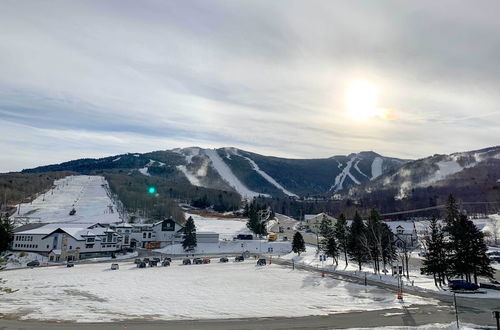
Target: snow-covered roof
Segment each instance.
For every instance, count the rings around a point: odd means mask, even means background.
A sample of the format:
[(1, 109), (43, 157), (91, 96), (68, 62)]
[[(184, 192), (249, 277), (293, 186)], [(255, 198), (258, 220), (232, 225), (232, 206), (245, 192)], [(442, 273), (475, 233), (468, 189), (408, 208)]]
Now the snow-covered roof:
[(78, 224), (56, 223), (51, 223), (43, 225), (37, 228), (24, 231), (19, 231), (15, 233), (18, 235), (49, 235), (55, 231), (59, 230), (63, 231), (77, 240), (84, 240), (88, 236), (102, 236), (108, 233), (114, 233), (115, 231), (109, 228), (99, 226), (95, 227), (91, 225), (85, 224)]
[(413, 232), (414, 227), (414, 223), (411, 221), (388, 221), (390, 222), (385, 222), (393, 232), (396, 232), (398, 228), (399, 227), (403, 229), (405, 233), (409, 233)]

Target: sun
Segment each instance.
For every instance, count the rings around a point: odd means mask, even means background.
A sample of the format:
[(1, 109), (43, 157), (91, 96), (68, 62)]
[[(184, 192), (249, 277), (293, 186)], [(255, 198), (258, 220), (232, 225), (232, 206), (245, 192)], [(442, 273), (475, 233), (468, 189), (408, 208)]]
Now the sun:
[(373, 84), (367, 81), (360, 81), (354, 81), (350, 84), (345, 93), (345, 104), (348, 116), (356, 120), (366, 120), (374, 117), (378, 115), (379, 111), (377, 107), (378, 103), (378, 96), (379, 92), (377, 87)]

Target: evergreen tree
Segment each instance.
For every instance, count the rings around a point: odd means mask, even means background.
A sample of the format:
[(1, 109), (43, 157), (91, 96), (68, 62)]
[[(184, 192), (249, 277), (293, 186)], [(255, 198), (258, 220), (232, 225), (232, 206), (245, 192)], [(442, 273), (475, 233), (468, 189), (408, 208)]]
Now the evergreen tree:
[(349, 232), (348, 241), (348, 254), (352, 260), (358, 263), (359, 269), (360, 271), (362, 268), (362, 264), (369, 261), (370, 257), (368, 249), (368, 245), (366, 231), (366, 227), (363, 222), (358, 212), (356, 212)]
[(196, 248), (197, 244), (196, 231), (196, 227), (193, 218), (190, 216), (187, 220), (184, 229), (184, 239), (182, 243), (183, 249), (186, 251), (192, 251)]
[(324, 216), (320, 224), (319, 233), (322, 237), (320, 242), (318, 243), (320, 244), (319, 249), (323, 251), (325, 251), (329, 240), (334, 234), (331, 219), (330, 221), (329, 217)]
[(294, 235), (292, 243), (292, 251), (300, 256), (301, 253), (306, 251), (305, 243), (303, 237), (300, 232), (296, 232)]
[(8, 217), (4, 216), (6, 217), (0, 217), (0, 252), (2, 252), (8, 249), (11, 242), (12, 242), (13, 238), (13, 226)]
[(430, 232), (429, 235), (424, 238), (424, 244), (426, 245), (427, 253), (423, 261), (423, 266), (421, 269), (421, 274), (432, 275), (436, 286), (440, 286), (445, 283), (446, 274), (448, 270), (448, 266), (445, 246), (444, 233), (436, 218), (431, 219), (429, 228)]
[(332, 233), (328, 238), (325, 243), (325, 246), (322, 248), (326, 256), (332, 257), (336, 265), (338, 265), (338, 252), (337, 241), (336, 243), (335, 237)]
[(267, 231), (266, 226), (264, 221), (262, 221), (260, 214), (260, 207), (257, 205), (253, 205), (256, 203), (251, 203), (248, 212), (249, 219), (247, 222), (247, 228), (255, 234), (260, 236), (265, 235), (267, 235)]
[(347, 221), (344, 215), (345, 214), (340, 214), (336, 223), (334, 227), (334, 235), (337, 243), (338, 251), (344, 253), (345, 263), (346, 261), (346, 268), (348, 265), (348, 256), (347, 258), (348, 242), (349, 230), (347, 225)]
[(380, 260), (382, 256), (382, 234), (381, 232), (382, 226), (377, 210), (372, 209), (369, 216), (367, 228), (367, 241), (368, 245), (367, 247), (371, 261), (373, 262), (374, 271), (378, 273), (380, 270)]
[(386, 272), (386, 264), (392, 264), (397, 257), (396, 248), (394, 240), (394, 235), (392, 231), (386, 223), (381, 223), (381, 241), (383, 268)]

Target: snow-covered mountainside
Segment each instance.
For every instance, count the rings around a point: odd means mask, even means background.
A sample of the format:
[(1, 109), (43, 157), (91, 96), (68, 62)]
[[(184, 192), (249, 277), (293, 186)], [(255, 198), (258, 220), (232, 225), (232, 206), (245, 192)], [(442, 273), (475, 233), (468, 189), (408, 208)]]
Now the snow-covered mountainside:
[(476, 185), (478, 189), (487, 190), (491, 184), (494, 189), (496, 179), (500, 176), (500, 147), (493, 147), (474, 151), (454, 153), (449, 155), (436, 155), (407, 163), (391, 172), (379, 176), (374, 180), (359, 186), (349, 188), (349, 195), (359, 197), (376, 192), (380, 195), (383, 191), (392, 193), (394, 200), (409, 198), (417, 190), (443, 187), (450, 191), (465, 188), (472, 191)]
[(82, 159), (55, 165), (51, 165), (23, 171), (28, 172), (59, 171), (65, 170), (88, 174), (100, 171), (118, 171), (130, 174), (136, 173), (146, 176), (160, 176), (176, 182), (202, 187), (237, 192), (244, 198), (251, 198), (257, 196), (298, 197), (314, 195), (331, 195), (373, 179), (404, 164), (406, 160), (385, 157), (373, 152), (362, 152), (345, 156), (337, 156), (321, 159), (288, 159), (261, 155), (234, 148), (207, 149), (191, 147), (140, 154), (125, 154), (99, 159)]
[[(11, 218), (20, 224), (39, 222), (44, 223), (60, 222), (71, 223), (107, 223), (120, 222), (121, 220), (115, 204), (111, 198), (106, 180), (100, 176), (76, 175), (78, 176), (69, 176), (54, 182), (54, 187), (38, 197), (30, 203), (24, 203), (20, 205), (19, 212), (14, 214)], [(74, 209), (74, 214), (70, 216), (70, 212)]]

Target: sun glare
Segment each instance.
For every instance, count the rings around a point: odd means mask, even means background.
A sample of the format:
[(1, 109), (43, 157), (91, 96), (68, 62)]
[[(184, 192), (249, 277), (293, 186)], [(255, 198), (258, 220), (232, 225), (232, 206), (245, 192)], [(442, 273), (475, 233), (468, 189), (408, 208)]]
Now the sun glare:
[(365, 81), (354, 81), (348, 87), (345, 94), (345, 103), (348, 116), (356, 120), (366, 120), (376, 116), (380, 113), (377, 107), (378, 101), (378, 90), (376, 86), (369, 82)]

